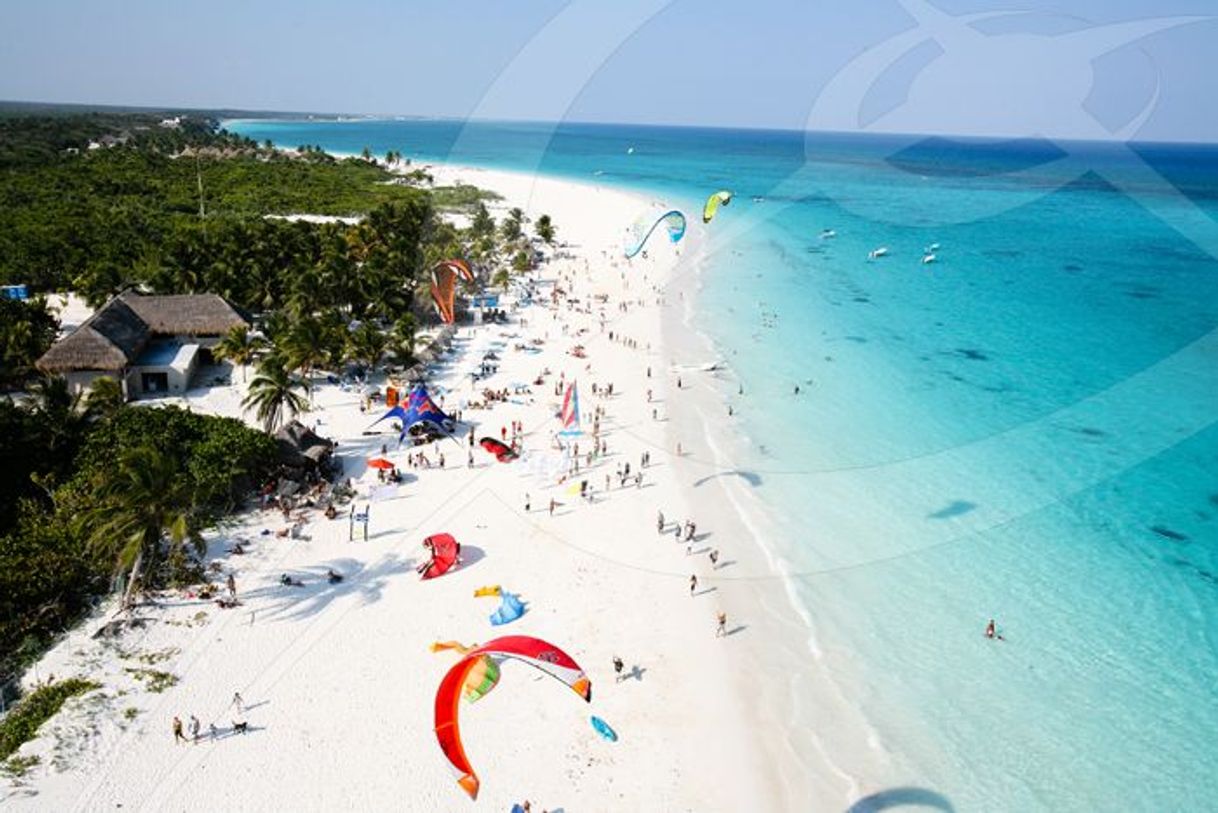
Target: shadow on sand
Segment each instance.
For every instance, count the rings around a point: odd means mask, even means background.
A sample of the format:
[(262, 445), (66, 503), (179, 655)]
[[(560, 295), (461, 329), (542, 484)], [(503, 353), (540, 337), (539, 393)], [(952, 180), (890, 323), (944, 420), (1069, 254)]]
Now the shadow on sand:
[[(263, 596), (273, 599), (272, 605), (257, 615), (274, 620), (297, 620), (315, 615), (323, 611), (334, 600), (350, 595), (358, 596), (365, 605), (380, 600), (384, 588), (392, 577), (411, 574), (415, 560), (400, 557), (395, 554), (372, 566), (364, 567), (354, 559), (337, 559), (304, 569), (293, 569), (289, 575), (304, 582), (303, 586), (285, 586), (278, 584), (261, 587), (246, 594), (248, 598)], [(344, 576), (342, 581), (332, 584), (327, 579), (328, 569), (333, 569)]]

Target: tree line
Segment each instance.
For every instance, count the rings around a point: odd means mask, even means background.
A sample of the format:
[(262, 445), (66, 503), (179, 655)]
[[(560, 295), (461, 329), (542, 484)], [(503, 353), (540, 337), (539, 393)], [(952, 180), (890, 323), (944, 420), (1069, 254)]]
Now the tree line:
[[(433, 188), (422, 169), (403, 177), (371, 157), (340, 160), (311, 145), (286, 152), (223, 132), (214, 121), (185, 119), (176, 127), (161, 127), (155, 115), (109, 114), (0, 117), (0, 284), (26, 283), (35, 294), (72, 290), (96, 306), (128, 287), (155, 293), (215, 292), (255, 317), (258, 329), (237, 328), (215, 350), (239, 366), (258, 365), (245, 404), (269, 432), (304, 407), (314, 373), (338, 364), (412, 363), (416, 330), (432, 317), (427, 295), (428, 270), (441, 259), (464, 257), (485, 283), (506, 285), (514, 273), (531, 267), (536, 252), (523, 211), (514, 208), (498, 223), (485, 205), (495, 197), (472, 187)], [(125, 405), (118, 383), (103, 377), (85, 397), (70, 393), (63, 379), (38, 377), (33, 363), (52, 343), (59, 325), (40, 295), (28, 302), (0, 300), (0, 390), (25, 388), (24, 398), (0, 402), (0, 680), (37, 655), (53, 635), (86, 611), (94, 599), (121, 584), (126, 606), (143, 590), (196, 579), (201, 535), (275, 467), (274, 440), (236, 420)], [(267, 217), (302, 213), (347, 216), (352, 222), (314, 222)], [(547, 215), (532, 225), (539, 241), (552, 243), (557, 230)], [(468, 226), (458, 227), (441, 215), (456, 207), (468, 215)], [(392, 150), (385, 163), (402, 165), (402, 155)]]

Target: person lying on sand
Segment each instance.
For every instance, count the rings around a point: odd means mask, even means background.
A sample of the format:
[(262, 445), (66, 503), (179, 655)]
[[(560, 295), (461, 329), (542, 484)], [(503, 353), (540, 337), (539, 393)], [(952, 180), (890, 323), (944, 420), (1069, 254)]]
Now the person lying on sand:
[(340, 582), (344, 579), (343, 575), (332, 569), (328, 569), (327, 577), (329, 584), (335, 584)]
[(280, 578), (280, 584), (283, 586), (292, 586), (303, 587), (304, 583), (298, 579), (294, 579), (287, 574), (282, 574)]

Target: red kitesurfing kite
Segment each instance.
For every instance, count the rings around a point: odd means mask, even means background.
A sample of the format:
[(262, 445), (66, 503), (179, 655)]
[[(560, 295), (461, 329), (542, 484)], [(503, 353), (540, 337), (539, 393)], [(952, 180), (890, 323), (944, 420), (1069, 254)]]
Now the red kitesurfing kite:
[(490, 437), (484, 437), (479, 442), (483, 449), (494, 455), (499, 462), (509, 462), (517, 458), (517, 453), (509, 446), (500, 441)]
[(423, 545), (431, 551), (431, 559), (419, 567), (418, 571), (424, 579), (430, 579), (443, 574), (448, 571), (458, 562), (460, 553), (460, 544), (450, 534), (442, 533), (430, 536), (425, 539)]
[(459, 702), (471, 670), (478, 668), (483, 657), (489, 657), (497, 663), (509, 659), (522, 661), (558, 680), (570, 688), (587, 702), (591, 702), (591, 683), (582, 669), (571, 657), (557, 647), (543, 640), (527, 636), (504, 636), (467, 651), (459, 662), (450, 669), (441, 682), (435, 698), (435, 731), (440, 747), (458, 776), (458, 783), (472, 799), (476, 799), (480, 783), (463, 748), (458, 725)]
[(455, 319), (455, 302), (456, 280), (458, 276), (471, 284), (474, 280), (474, 276), (468, 265), (461, 259), (452, 259), (439, 262), (431, 270), (431, 283), (430, 290), (437, 312), (445, 324), (452, 324)]

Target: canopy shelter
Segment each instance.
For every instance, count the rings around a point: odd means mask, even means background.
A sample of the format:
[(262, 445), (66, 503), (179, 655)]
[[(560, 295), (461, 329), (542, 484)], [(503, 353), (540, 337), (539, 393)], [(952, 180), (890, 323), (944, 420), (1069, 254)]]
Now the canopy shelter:
[(304, 472), (317, 471), (325, 477), (328, 473), (334, 446), (333, 442), (321, 437), (298, 421), (294, 420), (275, 431), (274, 438), (277, 446), (279, 462), (289, 471)]
[(455, 430), (456, 422), (449, 416), (439, 409), (429, 396), (426, 386), (420, 383), (412, 388), (404, 404), (400, 403), (387, 411), (373, 425), (394, 417), (402, 423), (402, 438), (408, 433), (415, 434), (421, 431), (433, 431), (450, 435)]

